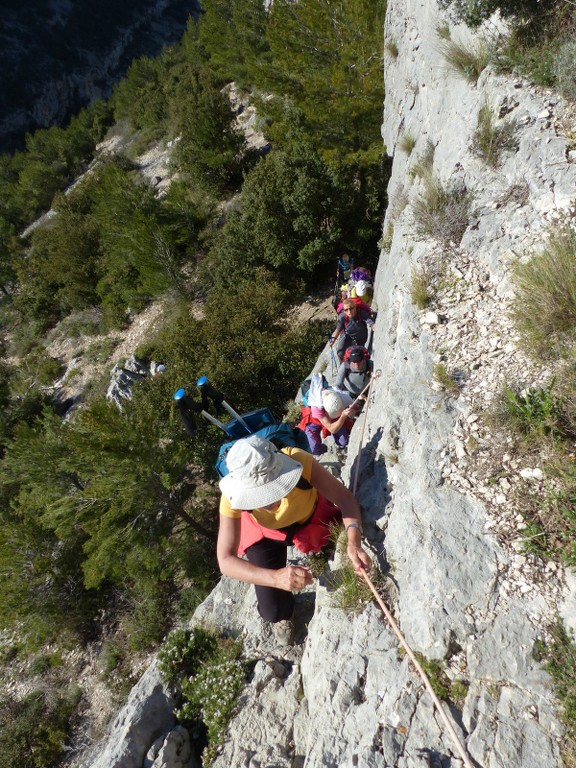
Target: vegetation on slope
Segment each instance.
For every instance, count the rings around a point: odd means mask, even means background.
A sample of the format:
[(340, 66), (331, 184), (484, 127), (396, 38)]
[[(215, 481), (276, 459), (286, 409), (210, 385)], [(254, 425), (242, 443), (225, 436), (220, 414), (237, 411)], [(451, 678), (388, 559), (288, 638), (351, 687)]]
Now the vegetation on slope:
[[(68, 129), (52, 128), (27, 137), (25, 151), (0, 158), (0, 282), (4, 361), (0, 370), (0, 495), (0, 610), (7, 639), (5, 663), (37, 656), (48, 641), (64, 650), (97, 636), (104, 611), (115, 640), (104, 667), (130, 675), (129, 655), (156, 647), (176, 617), (189, 615), (215, 579), (214, 541), (217, 519), (212, 465), (222, 434), (199, 421), (195, 440), (188, 438), (173, 407), (172, 392), (207, 371), (216, 386), (232, 394), (238, 410), (268, 405), (279, 415), (316, 358), (327, 331), (320, 322), (296, 327), (282, 321), (287, 309), (320, 284), (331, 286), (336, 258), (345, 248), (363, 262), (374, 260), (385, 198), (386, 174), (380, 136), (383, 2), (347, 0), (335, 8), (319, 0), (275, 3), (267, 12), (256, 0), (211, 1), (198, 25), (191, 20), (181, 43), (154, 59), (138, 58), (108, 103), (98, 102), (73, 119)], [(141, 382), (121, 412), (105, 398), (97, 382), (70, 418), (62, 420), (63, 405), (53, 397), (51, 386), (63, 371), (45, 352), (46, 334), (64, 319), (89, 310), (100, 318), (98, 331), (125, 327), (139, 310), (158, 297), (168, 297), (164, 327), (137, 353), (167, 363), (166, 375)], [(54, 765), (69, 730), (72, 695), (62, 690), (48, 707), (42, 697), (20, 702), (9, 697), (0, 702), (5, 753), (25, 764), (25, 732), (32, 713), (46, 727), (52, 750), (36, 752), (34, 767)], [(222, 87), (233, 78), (251, 93), (273, 151), (263, 157), (247, 147)], [(175, 142), (174, 169), (179, 176), (165, 196), (155, 195), (139, 175), (134, 155), (159, 138)], [(135, 133), (131, 151), (98, 163), (67, 194), (64, 187), (89, 166), (97, 143), (114, 122)], [(50, 664), (30, 667), (31, 684), (62, 686)], [(22, 237), (26, 225), (51, 206), (56, 213)], [(194, 302), (202, 304), (201, 317), (191, 311)]]

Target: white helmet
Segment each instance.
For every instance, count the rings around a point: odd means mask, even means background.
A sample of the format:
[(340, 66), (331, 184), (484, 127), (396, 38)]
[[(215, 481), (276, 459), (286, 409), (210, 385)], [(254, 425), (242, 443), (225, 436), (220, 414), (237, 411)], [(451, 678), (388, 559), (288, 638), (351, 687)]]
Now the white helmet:
[(357, 296), (361, 298), (367, 294), (369, 290), (369, 283), (365, 280), (358, 280), (355, 284), (355, 291)]
[(341, 395), (337, 392), (333, 390), (324, 390), (322, 394), (322, 405), (329, 417), (335, 419), (339, 417), (344, 409), (344, 404)]

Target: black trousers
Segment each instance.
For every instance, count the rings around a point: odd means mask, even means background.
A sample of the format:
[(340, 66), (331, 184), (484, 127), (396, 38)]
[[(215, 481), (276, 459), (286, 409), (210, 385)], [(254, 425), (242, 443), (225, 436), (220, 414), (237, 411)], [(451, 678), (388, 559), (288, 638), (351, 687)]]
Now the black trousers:
[[(274, 623), (291, 618), (294, 610), (294, 596), (292, 592), (275, 588), (255, 585), (259, 615), (266, 621)], [(249, 562), (261, 567), (276, 570), (287, 566), (287, 550), (292, 538), (290, 534), (284, 542), (265, 538), (246, 549), (246, 555)]]

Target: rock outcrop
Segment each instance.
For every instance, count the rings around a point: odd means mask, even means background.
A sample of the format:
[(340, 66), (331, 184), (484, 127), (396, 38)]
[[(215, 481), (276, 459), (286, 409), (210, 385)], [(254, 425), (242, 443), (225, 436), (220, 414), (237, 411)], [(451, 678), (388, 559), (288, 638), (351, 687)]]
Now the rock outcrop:
[(3, 9), (0, 36), (3, 52), (0, 72), (4, 89), (0, 97), (0, 148), (4, 151), (11, 151), (22, 146), (24, 133), (66, 122), (72, 114), (96, 99), (108, 97), (114, 84), (125, 75), (132, 60), (144, 55), (153, 56), (161, 52), (163, 46), (180, 40), (189, 15), (197, 12), (198, 4), (184, 0), (144, 0), (131, 8), (129, 4), (77, 2), (71, 3), (64, 0), (40, 0), (32, 4), (10, 4)]
[[(560, 568), (553, 563), (543, 564), (522, 550), (523, 520), (513, 512), (514, 489), (543, 481), (540, 467), (522, 465), (496, 443), (483, 416), (504, 382), (544, 383), (548, 375), (524, 357), (506, 312), (512, 295), (510, 268), (519, 255), (542, 246), (549, 226), (573, 206), (576, 172), (560, 122), (564, 106), (556, 95), (538, 90), (521, 78), (497, 76), (487, 68), (472, 85), (449, 68), (442, 54), (437, 29), (449, 23), (432, 0), (389, 0), (386, 21), (386, 93), (383, 140), (394, 161), (374, 300), (379, 311), (374, 343), (375, 367), (383, 373), (375, 383), (366, 419), (354, 428), (342, 478), (357, 490), (365, 518), (367, 539), (389, 585), (387, 600), (412, 650), (443, 664), (450, 681), (462, 680), (462, 699), (445, 709), (474, 763), (485, 768), (534, 768), (561, 766), (560, 743), (563, 731), (549, 678), (533, 657), (534, 646), (559, 609), (573, 625), (574, 599)], [(463, 765), (452, 739), (380, 611), (371, 603), (356, 617), (335, 607), (328, 580), (298, 597), (298, 644), (283, 653), (256, 617), (252, 588), (224, 579), (193, 618), (244, 633), (247, 653), (258, 661), (215, 768), (319, 768), (323, 766), (370, 768)], [(437, 181), (470, 196), (470, 215), (461, 241), (440, 243), (419, 233), (413, 206), (424, 186), (414, 167), (425, 160)], [(499, 168), (488, 167), (472, 150), (478, 111), (488, 103), (500, 120), (515, 121), (516, 147), (504, 153)], [(432, 311), (419, 311), (411, 296), (414, 272), (433, 274), (440, 263), (445, 277)], [(458, 374), (459, 388), (451, 394), (435, 381), (434, 370), (439, 361)], [(142, 764), (109, 755), (108, 768), (138, 768)], [(450, 26), (452, 39), (469, 39), (470, 32)], [(117, 725), (108, 743), (117, 743), (122, 733)], [(407, 151), (406, 134), (415, 145)]]

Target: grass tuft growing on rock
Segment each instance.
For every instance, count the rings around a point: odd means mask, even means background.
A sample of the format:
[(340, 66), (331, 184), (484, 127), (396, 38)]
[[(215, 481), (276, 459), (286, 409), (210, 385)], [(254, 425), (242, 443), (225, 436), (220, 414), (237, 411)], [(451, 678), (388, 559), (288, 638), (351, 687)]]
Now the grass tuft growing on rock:
[(488, 48), (485, 42), (481, 40), (466, 44), (450, 39), (442, 39), (440, 45), (440, 51), (451, 70), (472, 84), (476, 84), (478, 78), (489, 62), (489, 53)]
[(485, 102), (479, 111), (477, 127), (472, 139), (471, 149), (474, 154), (482, 159), (492, 168), (498, 168), (501, 162), (502, 153), (507, 150), (515, 150), (517, 146), (516, 133), (517, 127), (515, 122), (505, 122), (497, 121), (489, 104)]
[(576, 338), (576, 232), (567, 225), (551, 236), (543, 252), (536, 254), (526, 263), (518, 263), (514, 271), (514, 279), (516, 292), (512, 310), (512, 318), (529, 352), (541, 358), (571, 356)]
[(412, 205), (417, 233), (421, 236), (428, 236), (447, 246), (452, 244), (459, 245), (469, 222), (471, 195), (467, 191), (455, 186), (444, 186), (433, 174), (429, 173), (422, 177), (424, 188), (420, 195), (413, 201)]

